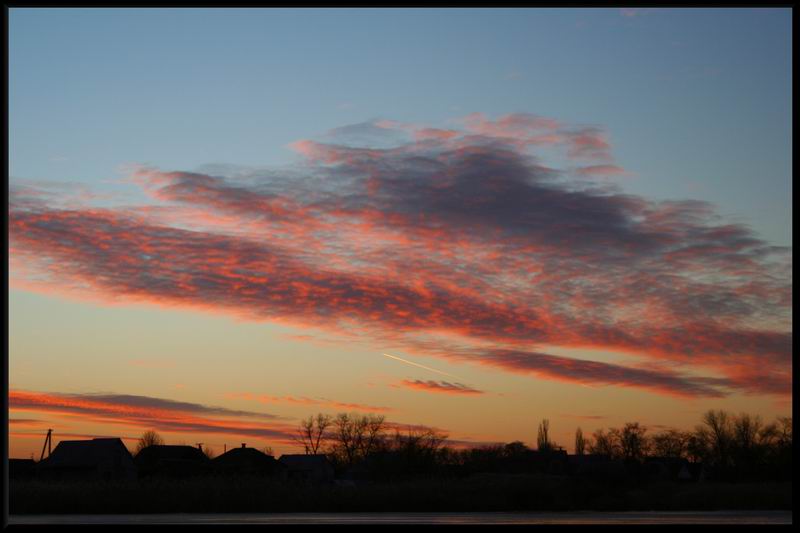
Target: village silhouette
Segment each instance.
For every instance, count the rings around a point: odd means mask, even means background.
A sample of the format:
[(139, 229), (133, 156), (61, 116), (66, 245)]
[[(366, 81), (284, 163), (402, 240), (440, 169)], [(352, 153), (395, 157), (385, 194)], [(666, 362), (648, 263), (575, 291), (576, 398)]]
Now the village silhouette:
[[(759, 500), (746, 495), (756, 491), (771, 506), (791, 505), (792, 419), (785, 417), (766, 424), (758, 417), (709, 410), (693, 431), (664, 430), (651, 434), (639, 423), (629, 423), (620, 428), (599, 429), (587, 437), (577, 428), (572, 454), (551, 440), (549, 420), (539, 423), (535, 450), (522, 442), (456, 448), (437, 430), (421, 427), (400, 428), (375, 415), (344, 414), (311, 416), (298, 426), (295, 441), (306, 453), (282, 455), (276, 459), (270, 448), (260, 449), (241, 443), (217, 455), (210, 447), (166, 444), (156, 431), (145, 431), (132, 454), (119, 437), (62, 441), (53, 449), (49, 430), (39, 459), (9, 459), (11, 512), (109, 512), (109, 505), (119, 510), (112, 492), (103, 487), (127, 487), (127, 495), (161, 490), (160, 511), (318, 510), (409, 510), (429, 496), (428, 510), (463, 509), (472, 499), (476, 508), (521, 509), (573, 509), (654, 505), (657, 498), (679, 505), (759, 506)], [(303, 502), (271, 498), (269, 505), (255, 503), (245, 506), (234, 498), (218, 497), (213, 506), (200, 509), (187, 486), (200, 490), (234, 486), (258, 494), (283, 489)], [(714, 493), (719, 500), (676, 503), (667, 496), (688, 490)], [(379, 491), (401, 486), (407, 487), (399, 501), (375, 503)], [(74, 494), (87, 491), (102, 491), (104, 504), (89, 505)], [(450, 495), (425, 496), (433, 485), (451, 488)], [(41, 498), (41, 494), (62, 494), (65, 498)], [(120, 508), (136, 510), (128, 501)], [(639, 500), (630, 501), (630, 494), (639, 494)], [(142, 503), (141, 513), (151, 508)]]

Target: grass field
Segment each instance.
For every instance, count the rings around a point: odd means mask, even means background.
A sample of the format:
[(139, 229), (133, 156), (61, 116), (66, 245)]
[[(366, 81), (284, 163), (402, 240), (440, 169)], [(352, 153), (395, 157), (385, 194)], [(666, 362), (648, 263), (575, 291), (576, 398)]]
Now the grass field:
[(132, 513), (319, 512), (364, 512), (553, 511), (584, 510), (602, 511), (753, 510), (792, 509), (792, 483), (692, 484), (656, 483), (640, 486), (611, 485), (571, 478), (532, 476), (475, 476), (456, 480), (419, 480), (406, 482), (366, 484), (347, 487), (335, 486), (311, 486), (250, 478), (234, 479), (141, 480), (134, 482), (53, 483), (12, 480), (9, 484), (9, 510), (11, 514)]

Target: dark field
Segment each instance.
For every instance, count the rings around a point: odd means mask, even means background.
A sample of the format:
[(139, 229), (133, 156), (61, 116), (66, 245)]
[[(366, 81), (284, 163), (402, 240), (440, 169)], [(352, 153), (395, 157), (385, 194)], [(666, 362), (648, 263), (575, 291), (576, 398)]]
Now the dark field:
[(543, 512), (397, 513), (294, 513), (159, 514), (111, 515), (19, 515), (11, 517), (10, 523), (28, 525), (163, 525), (178, 524), (229, 525), (240, 524), (253, 525), (326, 524), (351, 525), (375, 524), (490, 525), (609, 525), (613, 524), (728, 525), (786, 525), (792, 523), (792, 511), (752, 511), (695, 511), (595, 512), (589, 511)]
[(705, 511), (728, 510), (792, 510), (792, 482), (684, 484), (664, 482), (635, 486), (613, 485), (565, 477), (481, 475), (464, 479), (438, 480), (419, 480), (403, 482), (364, 484), (353, 486), (318, 486), (263, 480), (252, 478), (234, 479), (144, 480), (135, 482), (51, 483), (40, 481), (10, 480), (9, 514), (87, 514), (202, 513), (447, 512), (575, 511)]

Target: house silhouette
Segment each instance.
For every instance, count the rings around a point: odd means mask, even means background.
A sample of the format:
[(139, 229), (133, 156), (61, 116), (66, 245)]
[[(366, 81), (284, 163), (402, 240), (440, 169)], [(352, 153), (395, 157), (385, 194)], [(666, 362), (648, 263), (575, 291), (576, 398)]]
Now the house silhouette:
[(23, 459), (9, 458), (9, 479), (29, 479), (34, 477), (36, 465), (35, 461), (32, 459)]
[(53, 451), (51, 455), (37, 464), (37, 476), (45, 479), (124, 480), (136, 479), (137, 475), (137, 469), (133, 459), (127, 448), (119, 438), (96, 438), (91, 440), (71, 441), (61, 441)]
[(185, 445), (151, 445), (141, 450), (134, 459), (135, 463), (139, 470), (140, 476), (145, 477), (152, 476), (185, 477), (209, 473), (210, 461), (200, 449)]
[(215, 473), (221, 475), (248, 475), (286, 479), (287, 470), (286, 466), (278, 461), (272, 456), (253, 448), (247, 448), (244, 443), (241, 448), (234, 448), (212, 460), (212, 468)]

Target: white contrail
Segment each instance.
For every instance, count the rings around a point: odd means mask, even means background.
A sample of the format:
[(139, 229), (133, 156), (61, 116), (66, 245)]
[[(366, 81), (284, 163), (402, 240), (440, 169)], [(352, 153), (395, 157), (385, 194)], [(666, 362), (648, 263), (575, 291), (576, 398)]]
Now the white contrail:
[(462, 379), (457, 376), (438, 370), (429, 367), (410, 361), (403, 359), (402, 358), (385, 353), (383, 353), (384, 356), (418, 367), (440, 374), (451, 377), (457, 379)]

